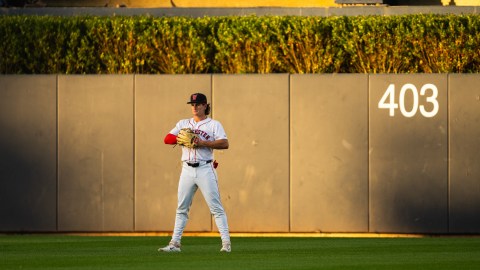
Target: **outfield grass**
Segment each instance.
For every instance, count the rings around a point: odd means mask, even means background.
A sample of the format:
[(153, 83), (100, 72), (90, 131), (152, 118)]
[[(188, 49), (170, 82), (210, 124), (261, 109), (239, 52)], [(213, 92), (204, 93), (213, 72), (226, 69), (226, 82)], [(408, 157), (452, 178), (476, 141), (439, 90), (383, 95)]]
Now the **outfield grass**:
[(159, 253), (156, 249), (168, 243), (169, 237), (113, 237), (42, 235), (0, 235), (0, 269), (107, 269), (173, 269), (177, 270), (218, 269), (289, 269), (436, 269), (480, 269), (480, 238), (452, 237), (404, 238), (312, 238), (236, 237), (232, 238), (232, 254), (219, 253), (220, 241), (218, 237), (183, 237), (182, 253)]

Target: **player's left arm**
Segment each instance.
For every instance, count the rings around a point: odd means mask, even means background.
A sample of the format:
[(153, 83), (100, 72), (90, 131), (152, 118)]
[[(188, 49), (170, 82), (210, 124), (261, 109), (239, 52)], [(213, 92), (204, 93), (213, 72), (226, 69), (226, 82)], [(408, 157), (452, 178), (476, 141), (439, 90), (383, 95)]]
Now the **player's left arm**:
[(220, 122), (213, 120), (213, 130), (211, 131), (213, 135), (211, 136), (215, 139), (211, 140), (203, 140), (199, 139), (197, 142), (197, 146), (200, 147), (207, 147), (213, 149), (227, 149), (229, 148), (229, 144), (226, 133), (225, 132), (223, 127)]
[(228, 139), (217, 139), (219, 140), (210, 141), (202, 140), (198, 140), (197, 144), (199, 148), (200, 147), (208, 147), (214, 149), (227, 149), (229, 148), (229, 144)]

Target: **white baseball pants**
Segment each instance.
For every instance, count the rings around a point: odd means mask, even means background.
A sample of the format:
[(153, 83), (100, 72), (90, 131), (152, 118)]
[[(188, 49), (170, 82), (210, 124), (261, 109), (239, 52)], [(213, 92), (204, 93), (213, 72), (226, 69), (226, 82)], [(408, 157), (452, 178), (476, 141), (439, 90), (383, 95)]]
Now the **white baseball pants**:
[(184, 229), (188, 220), (189, 211), (194, 196), (198, 188), (199, 188), (202, 193), (211, 212), (215, 219), (216, 224), (220, 234), (222, 242), (230, 242), (230, 237), (226, 213), (225, 212), (220, 199), (217, 174), (212, 163), (205, 164), (198, 167), (190, 167), (184, 162), (179, 182), (178, 191), (178, 204), (176, 212), (176, 217), (174, 230), (172, 240), (180, 242)]

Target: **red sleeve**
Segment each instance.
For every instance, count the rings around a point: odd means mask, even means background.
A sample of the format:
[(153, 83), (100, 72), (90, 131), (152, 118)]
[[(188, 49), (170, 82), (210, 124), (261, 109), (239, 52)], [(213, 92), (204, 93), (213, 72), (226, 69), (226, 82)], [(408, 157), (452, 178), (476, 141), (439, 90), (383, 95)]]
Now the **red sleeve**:
[(174, 135), (170, 133), (168, 133), (164, 139), (164, 143), (167, 144), (176, 144), (177, 142), (177, 136)]

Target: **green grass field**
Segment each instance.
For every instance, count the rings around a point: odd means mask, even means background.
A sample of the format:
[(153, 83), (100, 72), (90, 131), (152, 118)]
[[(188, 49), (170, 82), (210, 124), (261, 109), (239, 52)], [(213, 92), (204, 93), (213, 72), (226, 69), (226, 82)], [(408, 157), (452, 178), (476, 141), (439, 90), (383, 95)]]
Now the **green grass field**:
[(0, 235), (0, 269), (136, 269), (173, 269), (177, 270), (220, 269), (364, 269), (480, 269), (480, 238), (476, 237), (377, 238), (343, 238), (257, 237), (232, 237), (232, 254), (219, 253), (220, 241), (218, 237), (183, 237), (181, 253), (158, 253), (157, 248), (169, 242), (169, 237), (107, 236), (21, 235)]

